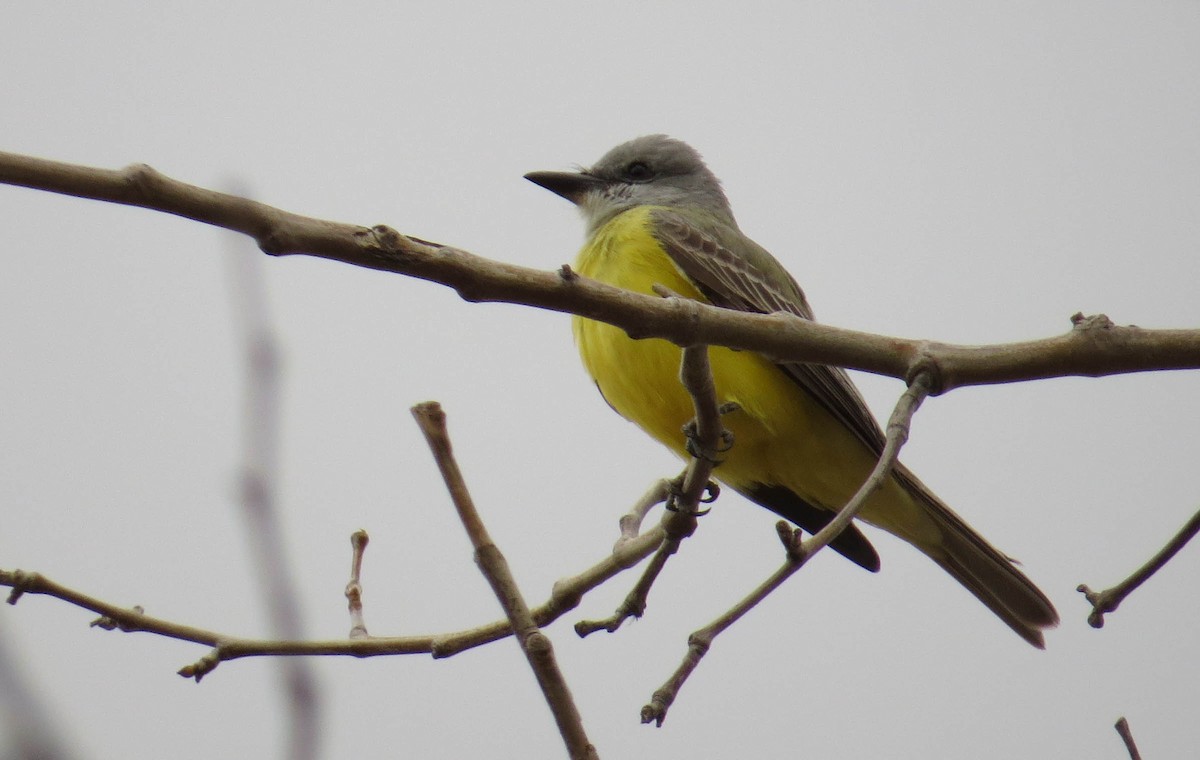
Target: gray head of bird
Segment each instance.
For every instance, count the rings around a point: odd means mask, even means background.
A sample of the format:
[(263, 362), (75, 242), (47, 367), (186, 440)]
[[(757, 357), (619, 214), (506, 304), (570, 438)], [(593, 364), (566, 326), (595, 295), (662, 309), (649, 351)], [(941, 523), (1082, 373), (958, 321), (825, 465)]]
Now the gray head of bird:
[(610, 150), (592, 167), (573, 172), (539, 171), (526, 174), (525, 178), (569, 200), (577, 206), (586, 219), (589, 235), (622, 211), (641, 206), (660, 206), (712, 213), (733, 225), (732, 212), (718, 179), (708, 168), (696, 150), (680, 140), (658, 134), (635, 138)]

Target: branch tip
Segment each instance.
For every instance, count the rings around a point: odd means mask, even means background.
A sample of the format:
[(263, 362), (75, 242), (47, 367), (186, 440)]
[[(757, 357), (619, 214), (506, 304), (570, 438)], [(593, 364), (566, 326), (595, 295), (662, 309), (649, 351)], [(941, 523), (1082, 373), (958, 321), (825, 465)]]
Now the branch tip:
[(1094, 591), (1085, 584), (1080, 584), (1076, 589), (1084, 595), (1093, 608), (1088, 617), (1089, 626), (1100, 629), (1104, 624), (1104, 614), (1115, 611), (1123, 600), (1166, 565), (1200, 530), (1200, 512), (1196, 512), (1170, 540), (1169, 542), (1144, 564), (1117, 585), (1099, 592)]
[(787, 521), (781, 520), (775, 524), (777, 536), (789, 558), (795, 562), (804, 562), (803, 542), (803, 533), (801, 529), (795, 528)]
[(1116, 722), (1114, 726), (1126, 747), (1127, 752), (1132, 760), (1141, 760), (1141, 756), (1135, 742), (1127, 720), (1123, 715)]

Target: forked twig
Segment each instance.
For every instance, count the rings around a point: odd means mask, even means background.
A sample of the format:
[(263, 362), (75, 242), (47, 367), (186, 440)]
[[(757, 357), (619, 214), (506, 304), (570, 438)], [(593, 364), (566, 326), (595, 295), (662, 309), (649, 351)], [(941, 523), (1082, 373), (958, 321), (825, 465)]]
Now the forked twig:
[(1102, 628), (1104, 624), (1104, 615), (1117, 609), (1124, 599), (1163, 567), (1200, 531), (1200, 512), (1196, 512), (1171, 540), (1148, 561), (1130, 576), (1114, 587), (1099, 592), (1093, 591), (1087, 584), (1080, 584), (1076, 590), (1082, 593), (1093, 608), (1088, 618), (1088, 623), (1095, 628)]
[(933, 380), (926, 371), (917, 374), (898, 402), (888, 422), (885, 446), (871, 474), (848, 503), (841, 509), (833, 520), (808, 540), (801, 541), (801, 533), (782, 521), (776, 526), (785, 547), (786, 557), (784, 564), (752, 592), (711, 623), (688, 637), (688, 650), (681, 664), (661, 688), (655, 691), (649, 704), (642, 708), (641, 717), (643, 723), (653, 722), (660, 727), (679, 690), (707, 652), (716, 638), (787, 580), (818, 552), (830, 543), (847, 527), (869, 498), (886, 480), (897, 460), (900, 449), (907, 440), (912, 417), (930, 392)]
[(724, 443), (730, 436), (723, 428), (708, 356), (708, 345), (696, 345), (685, 348), (682, 353), (680, 381), (692, 397), (695, 411), (693, 441), (697, 451), (673, 486), (674, 493), (668, 495), (669, 512), (665, 520), (666, 535), (637, 582), (611, 616), (603, 619), (579, 621), (575, 626), (576, 633), (583, 637), (600, 630), (614, 632), (630, 617), (638, 618), (644, 613), (649, 592), (670, 556), (676, 553), (682, 541), (695, 531), (697, 517), (703, 513), (699, 508), (707, 492), (715, 489), (710, 480), (714, 467), (719, 463), (718, 455), (729, 446)]
[[(222, 662), (248, 657), (275, 656), (339, 656), (366, 657), (417, 654), (430, 654), (436, 658), (448, 657), (510, 636), (513, 632), (509, 620), (499, 620), (468, 629), (446, 633), (420, 635), (296, 641), (271, 639), (252, 639), (187, 625), (149, 615), (140, 607), (124, 607), (96, 598), (52, 580), (41, 573), (0, 569), (0, 585), (11, 588), (7, 602), (14, 605), (25, 595), (46, 595), (100, 615), (92, 627), (127, 632), (143, 632), (209, 646), (212, 650), (199, 660), (180, 669), (179, 676), (200, 680)], [(646, 533), (621, 541), (611, 554), (576, 575), (562, 579), (555, 584), (549, 599), (530, 612), (540, 627), (548, 625), (576, 607), (585, 594), (647, 558), (661, 543), (666, 531), (661, 522)]]

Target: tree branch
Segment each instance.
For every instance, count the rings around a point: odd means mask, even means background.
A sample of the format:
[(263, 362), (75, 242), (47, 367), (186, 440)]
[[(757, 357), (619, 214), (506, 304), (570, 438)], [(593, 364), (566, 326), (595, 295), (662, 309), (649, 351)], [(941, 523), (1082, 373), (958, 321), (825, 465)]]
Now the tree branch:
[(920, 374), (901, 396), (889, 420), (884, 448), (872, 472), (855, 494), (830, 523), (808, 540), (802, 542), (800, 529), (793, 530), (788, 523), (781, 521), (776, 526), (786, 552), (785, 563), (765, 581), (728, 611), (708, 625), (688, 637), (688, 650), (681, 664), (641, 711), (641, 722), (661, 725), (679, 690), (707, 653), (715, 639), (778, 588), (810, 560), (814, 555), (827, 546), (848, 526), (870, 497), (886, 480), (898, 459), (899, 451), (907, 440), (912, 417), (930, 392), (928, 375)]
[(1087, 584), (1080, 584), (1076, 590), (1082, 593), (1093, 608), (1088, 618), (1088, 623), (1094, 628), (1102, 628), (1104, 624), (1104, 615), (1117, 609), (1124, 599), (1168, 563), (1200, 530), (1200, 512), (1196, 512), (1171, 540), (1140, 568), (1118, 585), (1100, 592), (1095, 592)]
[(474, 503), (453, 453), (443, 410), (438, 402), (427, 402), (413, 407), (411, 411), (427, 441), (461, 520), (474, 548), (476, 564), (491, 586), (506, 615), (555, 719), (572, 760), (594, 760), (598, 757), (595, 749), (588, 740), (579, 712), (554, 655), (552, 644), (537, 626), (503, 555), (490, 536)]
[(649, 592), (669, 558), (677, 552), (682, 541), (694, 533), (697, 518), (706, 512), (699, 509), (701, 503), (715, 499), (720, 489), (709, 479), (721, 453), (729, 448), (731, 435), (723, 428), (706, 345), (686, 347), (682, 353), (680, 376), (681, 382), (692, 398), (696, 416), (685, 428), (683, 434), (689, 436), (689, 445), (694, 447), (693, 456), (684, 472), (670, 487), (666, 497), (668, 513), (664, 521), (666, 536), (633, 588), (611, 616), (603, 619), (579, 621), (575, 626), (576, 633), (583, 638), (600, 630), (615, 632), (628, 617), (638, 618), (644, 613)]
[(1120, 717), (1114, 726), (1124, 743), (1131, 760), (1141, 760), (1141, 756), (1138, 750), (1126, 717)]
[(703, 343), (754, 351), (782, 360), (836, 365), (906, 379), (923, 370), (933, 373), (935, 395), (962, 386), (1072, 376), (1097, 376), (1145, 371), (1200, 368), (1200, 330), (1151, 330), (1113, 325), (1106, 317), (1074, 317), (1075, 328), (1064, 335), (1041, 340), (990, 346), (963, 346), (883, 336), (831, 327), (782, 313), (759, 315), (631, 293), (584, 278), (565, 267), (554, 273), (491, 261), (464, 251), (401, 234), (383, 225), (371, 228), (304, 217), (254, 201), (176, 181), (142, 164), (117, 171), (86, 167), (0, 152), (0, 183), (157, 210), (247, 234), (269, 255), (304, 254), (416, 277), (452, 287), (467, 301), (501, 301), (575, 314), (619, 326), (635, 338), (662, 337), (685, 347)]
[(351, 535), (352, 557), (351, 574), (344, 593), (348, 601), (348, 609), (351, 625), (349, 635), (351, 639), (370, 637), (365, 622), (362, 600), (363, 590), (361, 580), (362, 564), (366, 548), (369, 543), (369, 534), (364, 530), (358, 530)]
[[(7, 601), (14, 605), (25, 594), (46, 595), (101, 615), (92, 625), (109, 630), (118, 629), (125, 632), (144, 632), (213, 647), (211, 651), (198, 661), (182, 668), (178, 674), (198, 681), (224, 661), (257, 656), (338, 656), (367, 657), (412, 654), (431, 654), (436, 658), (446, 657), (511, 636), (511, 623), (503, 620), (456, 632), (424, 635), (300, 641), (244, 638), (186, 625), (148, 615), (139, 607), (128, 608), (109, 603), (53, 581), (40, 573), (0, 569), (0, 585), (12, 588)], [(576, 607), (586, 593), (645, 559), (661, 544), (666, 531), (661, 523), (640, 536), (623, 538), (608, 556), (577, 575), (557, 581), (548, 601), (530, 611), (538, 626), (548, 625)]]

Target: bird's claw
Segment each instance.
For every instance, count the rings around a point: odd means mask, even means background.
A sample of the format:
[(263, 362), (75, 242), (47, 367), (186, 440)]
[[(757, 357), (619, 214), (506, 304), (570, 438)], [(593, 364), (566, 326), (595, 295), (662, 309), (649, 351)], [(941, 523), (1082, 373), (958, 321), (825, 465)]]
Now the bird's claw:
[[(679, 506), (680, 499), (683, 495), (681, 479), (671, 481), (670, 489), (665, 504), (665, 510), (678, 513), (684, 512)], [(720, 486), (714, 481), (709, 480), (705, 485), (704, 490), (705, 495), (698, 499), (700, 503), (712, 503), (717, 499), (720, 493)], [(687, 511), (693, 517), (700, 517), (709, 513), (711, 509)]]
[[(715, 455), (727, 452), (733, 447), (735, 438), (732, 432), (726, 429), (722, 429), (720, 435), (720, 443), (714, 452), (710, 452), (703, 447), (699, 439), (698, 426), (696, 420), (692, 419), (682, 427), (685, 438), (685, 448), (688, 454), (697, 459), (708, 462), (715, 467), (724, 461)], [(728, 402), (718, 407), (718, 414), (723, 415), (740, 410), (740, 406), (735, 402)]]

